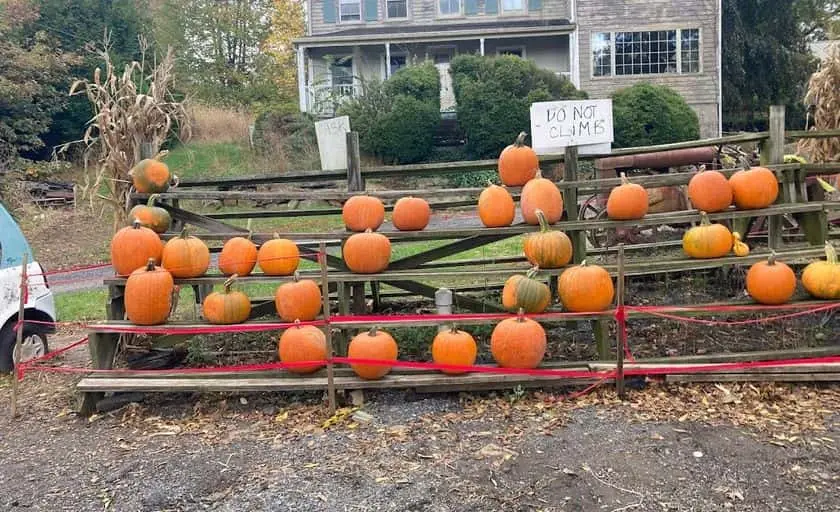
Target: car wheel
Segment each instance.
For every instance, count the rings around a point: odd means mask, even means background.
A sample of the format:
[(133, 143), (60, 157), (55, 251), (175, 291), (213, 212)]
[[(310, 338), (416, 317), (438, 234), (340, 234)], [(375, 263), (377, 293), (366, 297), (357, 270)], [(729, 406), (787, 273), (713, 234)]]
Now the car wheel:
[[(48, 344), (46, 335), (35, 327), (27, 325), (24, 325), (23, 337), (21, 345), (21, 362), (25, 362), (38, 357), (42, 356), (48, 352)], [(12, 371), (14, 367), (15, 350), (16, 340), (16, 334), (11, 325), (8, 325), (0, 330), (0, 372), (8, 373)]]

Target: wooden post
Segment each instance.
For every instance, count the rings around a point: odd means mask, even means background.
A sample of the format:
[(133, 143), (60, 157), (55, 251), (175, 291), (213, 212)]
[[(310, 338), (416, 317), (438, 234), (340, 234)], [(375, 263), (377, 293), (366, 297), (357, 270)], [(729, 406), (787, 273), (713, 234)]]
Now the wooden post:
[[(770, 107), (769, 128), (769, 137), (762, 142), (760, 160), (763, 165), (784, 164), (784, 143), (785, 109), (784, 105), (773, 105)], [(773, 215), (768, 217), (768, 245), (770, 249), (778, 250), (782, 242), (782, 215)], [(787, 183), (783, 183), (782, 188), (786, 187)], [(742, 235), (746, 236), (746, 232)]]
[[(569, 182), (576, 181), (578, 176), (578, 148), (574, 146), (565, 147), (564, 168), (564, 173), (563, 180)], [(579, 211), (577, 191), (575, 188), (567, 188), (564, 193), (564, 204), (567, 215), (567, 220), (573, 221), (578, 219)], [(576, 231), (571, 233), (573, 245), (573, 261), (580, 264), (586, 257), (586, 235), (585, 231)]]
[(360, 160), (359, 137), (358, 132), (351, 131), (346, 134), (347, 156), (347, 186), (349, 192), (365, 191), (365, 183), (360, 171)]
[(17, 402), (19, 387), (18, 374), (21, 356), (21, 350), (23, 339), (26, 298), (28, 294), (28, 274), (27, 270), (28, 262), (28, 254), (24, 252), (22, 260), (21, 283), (19, 293), (19, 307), (17, 321), (16, 340), (14, 349), (12, 383), (11, 415), (13, 419), (19, 416)]
[(323, 307), (323, 316), (325, 323), (325, 333), (327, 345), (327, 358), (330, 360), (327, 365), (328, 399), (329, 407), (329, 411), (331, 415), (335, 414), (336, 408), (336, 393), (334, 377), (334, 366), (331, 360), (334, 354), (332, 339), (332, 330), (330, 324), (330, 310), (329, 295), (328, 272), (326, 261), (326, 245), (324, 241), (319, 244), (319, 261), (321, 272)]
[[(624, 322), (617, 322), (616, 335), (616, 355), (617, 359), (616, 370), (616, 390), (620, 399), (625, 399), (624, 364), (624, 353), (625, 335)], [(621, 315), (625, 315), (623, 310), (624, 306), (625, 282), (624, 255), (624, 243), (618, 245), (617, 264), (617, 308)]]

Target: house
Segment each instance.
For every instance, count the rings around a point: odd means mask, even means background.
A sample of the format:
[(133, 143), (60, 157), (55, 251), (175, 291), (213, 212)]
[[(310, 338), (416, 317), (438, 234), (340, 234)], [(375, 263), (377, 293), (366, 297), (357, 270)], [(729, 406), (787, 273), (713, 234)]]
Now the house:
[(306, 0), (306, 36), (295, 40), (301, 110), (328, 116), (344, 97), (360, 94), (363, 80), (384, 79), (408, 64), (429, 59), (441, 70), (441, 110), (456, 110), (448, 67), (453, 56), (469, 52), (484, 55), (510, 54), (533, 60), (539, 65), (567, 78), (594, 98), (608, 97), (613, 91), (643, 81), (666, 85), (678, 90), (699, 115), (702, 136), (708, 137), (720, 134), (721, 118), (721, 37), (720, 0)]

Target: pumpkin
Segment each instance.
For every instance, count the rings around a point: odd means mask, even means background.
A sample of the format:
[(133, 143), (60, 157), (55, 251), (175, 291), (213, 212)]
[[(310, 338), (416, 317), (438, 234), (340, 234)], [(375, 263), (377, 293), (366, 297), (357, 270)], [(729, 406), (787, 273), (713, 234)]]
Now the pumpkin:
[(773, 305), (783, 304), (789, 301), (796, 289), (796, 276), (792, 269), (784, 263), (776, 261), (776, 254), (772, 252), (767, 261), (758, 262), (751, 266), (746, 276), (746, 287), (747, 291), (753, 299), (762, 304)]
[(499, 156), (498, 167), (500, 178), (503, 184), (509, 186), (521, 186), (526, 184), (530, 180), (534, 178), (539, 168), (539, 159), (533, 149), (525, 145), (524, 142), (527, 135), (525, 132), (521, 132), (512, 144), (504, 148)]
[(554, 183), (549, 180), (542, 177), (540, 171), (537, 169), (536, 177), (525, 184), (521, 192), (520, 205), (523, 217), (526, 223), (533, 225), (538, 225), (539, 221), (535, 212), (538, 209), (544, 212), (546, 220), (549, 224), (553, 224), (561, 219), (563, 212), (563, 198), (561, 192)]
[(520, 311), (519, 316), (501, 321), (494, 329), (491, 335), (491, 354), (499, 366), (507, 368), (519, 368), (530, 369), (538, 367), (545, 355), (546, 345), (546, 333), (540, 324), (530, 319), (525, 318)]
[(750, 249), (748, 245), (742, 241), (742, 236), (737, 232), (732, 233), (733, 243), (733, 251), (736, 257), (744, 257), (750, 254)]
[(178, 237), (170, 239), (163, 248), (162, 264), (175, 278), (193, 278), (203, 275), (208, 269), (210, 262), (210, 254), (207, 245), (196, 237), (189, 235), (186, 227)]
[(385, 235), (371, 232), (369, 228), (365, 233), (358, 233), (350, 236), (346, 241), (342, 249), (343, 260), (351, 272), (363, 274), (370, 274), (382, 272), (388, 267), (391, 254), (391, 242)]
[(493, 228), (510, 226), (515, 218), (515, 204), (513, 199), (509, 192), (503, 187), (491, 183), (481, 193), (478, 200), (478, 213), (481, 221), (484, 226)]
[[(392, 336), (386, 332), (373, 327), (369, 331), (358, 334), (351, 341), (348, 347), (348, 359), (364, 359), (388, 361), (396, 361), (398, 353), (398, 345)], [(351, 363), (351, 368), (361, 379), (374, 380), (381, 378), (390, 372), (392, 366), (371, 364)]]
[(648, 211), (649, 201), (647, 192), (641, 185), (630, 183), (625, 173), (621, 173), (622, 184), (612, 189), (609, 195), (607, 203), (607, 214), (610, 219), (617, 220), (629, 220), (640, 219), (644, 217)]
[(160, 195), (156, 194), (152, 194), (145, 205), (141, 204), (134, 206), (129, 213), (129, 220), (132, 225), (135, 220), (139, 221), (142, 225), (151, 229), (159, 234), (164, 233), (168, 230), (171, 224), (171, 217), (169, 212), (165, 209), (154, 205)]
[(682, 243), (684, 251), (689, 257), (703, 259), (723, 257), (729, 253), (733, 245), (733, 236), (729, 229), (725, 226), (721, 224), (711, 224), (705, 211), (700, 213), (701, 217), (701, 224), (691, 228), (684, 234)]
[(129, 171), (135, 190), (140, 193), (161, 193), (169, 189), (171, 176), (168, 166), (164, 163), (155, 159), (144, 159), (139, 162)]
[[(434, 363), (462, 366), (470, 366), (474, 364), (477, 356), (477, 345), (474, 339), (469, 333), (459, 330), (453, 325), (449, 329), (445, 329), (437, 334), (433, 340), (431, 348), (432, 358)], [(465, 373), (463, 370), (441, 369), (443, 373), (452, 375)]]
[(117, 275), (126, 276), (139, 268), (144, 267), (150, 258), (158, 265), (162, 260), (163, 244), (158, 235), (152, 230), (142, 226), (140, 222), (135, 220), (131, 226), (120, 229), (113, 237), (110, 248), (111, 261)]
[(725, 210), (732, 204), (733, 198), (733, 192), (731, 184), (723, 174), (714, 170), (705, 170), (705, 166), (701, 166), (700, 171), (693, 176), (689, 182), (687, 192), (690, 200), (693, 207), (699, 210), (709, 212), (717, 212)]
[(278, 276), (286, 276), (291, 275), (297, 270), (300, 260), (300, 254), (297, 245), (291, 240), (280, 238), (279, 234), (275, 233), (274, 238), (263, 243), (259, 249), (257, 255), (257, 262), (265, 275)]
[(278, 287), (275, 293), (275, 305), (279, 317), (286, 322), (292, 322), (296, 320), (305, 321), (310, 321), (315, 319), (322, 310), (322, 296), (320, 287), (315, 281), (306, 279), (301, 281), (296, 271), (293, 282), (285, 283)]
[[(327, 344), (324, 332), (320, 329), (310, 325), (302, 326), (298, 324), (284, 331), (281, 335), (278, 342), (278, 357), (282, 363), (290, 363), (316, 361), (325, 361), (327, 357)], [(317, 364), (313, 365), (301, 366), (287, 368), (291, 373), (305, 374), (314, 372), (322, 368), (325, 364)]]
[(734, 202), (739, 209), (756, 209), (765, 208), (773, 204), (778, 196), (779, 188), (776, 176), (771, 170), (761, 167), (755, 167), (748, 170), (742, 170), (735, 173), (730, 177), (729, 181), (733, 191)]
[(837, 259), (837, 254), (833, 246), (827, 241), (825, 247), (826, 261), (819, 261), (810, 263), (804, 270), (802, 274), (802, 282), (803, 286), (808, 293), (816, 298), (823, 299), (836, 300), (840, 299), (840, 266)]
[(566, 265), (572, 260), (572, 246), (571, 241), (567, 235), (561, 231), (551, 231), (542, 211), (537, 209), (535, 213), (540, 224), (540, 231), (536, 233), (531, 233), (524, 238), (523, 245), (524, 254), (530, 263), (541, 268), (558, 268)]
[(512, 276), (505, 282), (502, 293), (502, 304), (505, 309), (512, 312), (516, 312), (521, 309), (528, 313), (540, 313), (546, 310), (551, 301), (551, 293), (549, 287), (545, 284), (534, 279), (538, 271), (537, 266), (528, 271), (525, 275), (516, 275)]
[(342, 210), (342, 218), (347, 230), (358, 232), (363, 232), (368, 229), (375, 230), (379, 228), (384, 221), (385, 215), (385, 210), (382, 201), (375, 197), (364, 195), (359, 195), (349, 198), (344, 204)]
[(129, 321), (137, 325), (155, 325), (165, 323), (169, 316), (171, 308), (174, 285), (174, 281), (172, 275), (162, 267), (156, 266), (154, 258), (149, 258), (145, 266), (138, 268), (131, 273), (126, 282), (124, 293), (125, 312)]
[(236, 274), (240, 276), (247, 276), (251, 274), (257, 262), (258, 252), (258, 247), (250, 240), (250, 233), (248, 237), (235, 237), (230, 239), (225, 242), (219, 255), (218, 262), (219, 270), (225, 275), (231, 275)]
[(423, 230), (428, 224), (430, 219), (431, 211), (429, 204), (423, 198), (405, 197), (400, 199), (395, 203), (392, 215), (392, 222), (395, 228), (402, 231), (416, 231)]
[(223, 291), (210, 293), (204, 300), (202, 307), (204, 317), (210, 324), (236, 324), (245, 322), (249, 318), (251, 310), (251, 302), (248, 296), (244, 293), (240, 291), (232, 291), (231, 288), (234, 281), (238, 276), (235, 274), (223, 283)]
[(589, 265), (585, 260), (579, 265), (567, 269), (558, 277), (558, 291), (561, 302), (568, 311), (575, 312), (588, 312), (603, 311), (609, 308), (613, 301), (615, 292), (611, 276), (605, 269), (597, 265)]

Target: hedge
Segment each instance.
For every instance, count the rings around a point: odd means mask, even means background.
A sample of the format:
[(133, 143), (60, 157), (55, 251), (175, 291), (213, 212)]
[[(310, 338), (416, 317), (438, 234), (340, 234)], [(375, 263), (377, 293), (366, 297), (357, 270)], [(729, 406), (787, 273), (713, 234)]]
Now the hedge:
[(699, 117), (678, 92), (668, 87), (642, 83), (615, 92), (612, 96), (615, 140), (613, 146), (618, 147), (632, 147), (671, 143), (699, 139)]

